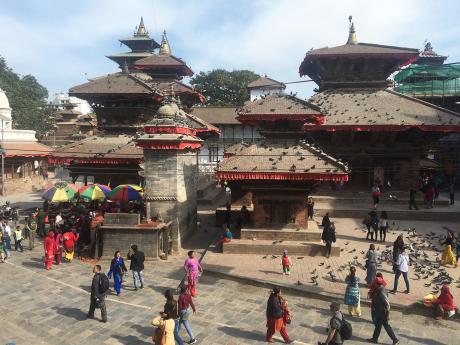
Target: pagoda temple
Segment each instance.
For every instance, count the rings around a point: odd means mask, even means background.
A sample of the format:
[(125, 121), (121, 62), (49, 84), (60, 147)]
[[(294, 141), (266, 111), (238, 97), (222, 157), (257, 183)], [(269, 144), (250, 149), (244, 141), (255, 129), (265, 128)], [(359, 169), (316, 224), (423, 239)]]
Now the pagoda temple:
[(309, 101), (319, 107), (325, 119), (322, 123), (305, 123), (303, 127), (307, 140), (318, 144), (333, 156), (349, 162), (352, 170), (351, 181), (354, 185), (368, 186), (376, 182), (382, 183), (388, 181), (395, 187), (407, 188), (419, 179), (419, 163), (429, 152), (431, 144), (447, 134), (460, 131), (460, 115), (454, 112), (409, 96), (387, 89), (393, 83), (388, 79), (393, 72), (419, 59), (419, 51), (415, 49), (358, 42), (354, 25), (350, 19), (349, 36), (346, 44), (335, 47), (326, 47), (308, 51), (299, 69), (300, 76), (309, 76), (318, 86), (318, 91)]
[[(163, 99), (175, 95), (186, 109), (197, 103), (203, 102), (205, 97), (181, 81), (183, 77), (194, 75), (184, 61), (174, 56), (165, 31), (160, 45), (149, 35), (142, 19), (132, 38), (120, 39), (120, 42), (130, 48), (130, 52), (107, 56), (117, 63), (121, 71), (91, 79), (87, 82), (69, 89), (69, 95), (87, 100), (96, 113), (98, 134), (92, 137), (65, 146), (56, 151), (50, 161), (57, 165), (64, 165), (69, 169), (71, 177), (75, 180), (82, 176), (85, 181), (90, 175), (95, 182), (115, 185), (123, 183), (140, 183), (143, 167), (143, 153), (142, 148), (137, 147), (135, 141), (143, 127), (156, 113)], [(198, 137), (204, 139), (219, 133), (217, 128), (186, 112), (187, 118)]]
[(320, 125), (325, 117), (317, 106), (291, 95), (275, 93), (246, 102), (242, 108), (238, 110), (238, 119), (241, 123), (254, 125), (265, 138), (255, 143), (249, 144), (243, 143), (234, 145), (226, 150), (225, 158), (218, 166), (216, 176), (217, 180), (226, 181), (231, 190), (231, 202), (233, 206), (246, 206), (251, 212), (250, 226), (259, 228), (294, 225), (300, 229), (307, 229), (306, 207), (307, 197), (321, 181), (348, 181), (348, 168), (346, 164), (325, 153), (322, 149), (302, 139), (303, 133), (302, 128), (303, 124)]

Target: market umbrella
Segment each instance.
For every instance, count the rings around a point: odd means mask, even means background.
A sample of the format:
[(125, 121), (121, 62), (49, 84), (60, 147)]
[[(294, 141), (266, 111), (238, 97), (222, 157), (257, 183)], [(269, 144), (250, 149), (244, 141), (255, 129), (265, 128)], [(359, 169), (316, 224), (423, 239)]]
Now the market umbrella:
[(120, 201), (124, 202), (141, 199), (142, 197), (142, 188), (139, 186), (131, 184), (123, 184), (125, 185), (120, 185), (112, 189), (108, 194), (108, 198), (113, 201)]
[(48, 189), (42, 194), (42, 198), (43, 198), (51, 202), (67, 202), (73, 199), (77, 191), (70, 185), (64, 182), (58, 182), (52, 187)]
[(95, 200), (104, 200), (107, 196), (107, 195), (111, 190), (111, 188), (105, 185), (99, 184), (91, 184), (83, 187), (78, 190), (79, 193), (81, 198), (94, 201)]

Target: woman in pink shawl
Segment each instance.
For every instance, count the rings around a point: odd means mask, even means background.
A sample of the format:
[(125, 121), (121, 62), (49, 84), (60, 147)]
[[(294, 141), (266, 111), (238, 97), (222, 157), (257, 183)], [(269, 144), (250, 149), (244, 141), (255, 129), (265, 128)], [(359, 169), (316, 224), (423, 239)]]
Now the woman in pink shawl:
[(54, 258), (56, 250), (56, 244), (54, 238), (54, 232), (50, 231), (46, 237), (44, 242), (45, 260), (45, 268), (48, 270), (52, 268), (52, 265)]
[(198, 279), (200, 274), (203, 270), (198, 260), (195, 256), (195, 251), (189, 251), (188, 253), (188, 257), (185, 261), (184, 265), (184, 269), (187, 275), (188, 283), (188, 288), (189, 292), (192, 297), (196, 297), (196, 286), (198, 282)]

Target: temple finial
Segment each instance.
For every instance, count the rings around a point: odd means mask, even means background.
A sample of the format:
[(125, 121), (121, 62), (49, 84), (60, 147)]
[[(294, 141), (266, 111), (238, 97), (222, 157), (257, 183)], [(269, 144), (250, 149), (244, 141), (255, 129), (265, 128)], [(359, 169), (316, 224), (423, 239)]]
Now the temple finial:
[(347, 44), (357, 44), (358, 42), (355, 30), (354, 24), (352, 21), (352, 16), (350, 15), (348, 19), (349, 19), (349, 34), (347, 42)]
[(161, 55), (171, 55), (171, 51), (169, 43), (166, 35), (166, 31), (163, 32), (163, 33), (160, 50), (159, 53)]
[(143, 20), (143, 17), (141, 17), (139, 26), (138, 27), (136, 33), (135, 31), (135, 36), (148, 36), (148, 32), (145, 28)]

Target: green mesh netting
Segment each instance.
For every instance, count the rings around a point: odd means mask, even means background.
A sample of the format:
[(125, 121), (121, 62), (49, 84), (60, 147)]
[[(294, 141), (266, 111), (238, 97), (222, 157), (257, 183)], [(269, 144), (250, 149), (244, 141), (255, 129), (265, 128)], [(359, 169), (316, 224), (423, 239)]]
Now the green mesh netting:
[(448, 64), (439, 66), (419, 65), (412, 65), (396, 74), (394, 77), (396, 83), (395, 90), (402, 93), (422, 96), (437, 95), (460, 95), (460, 63), (456, 64)]

